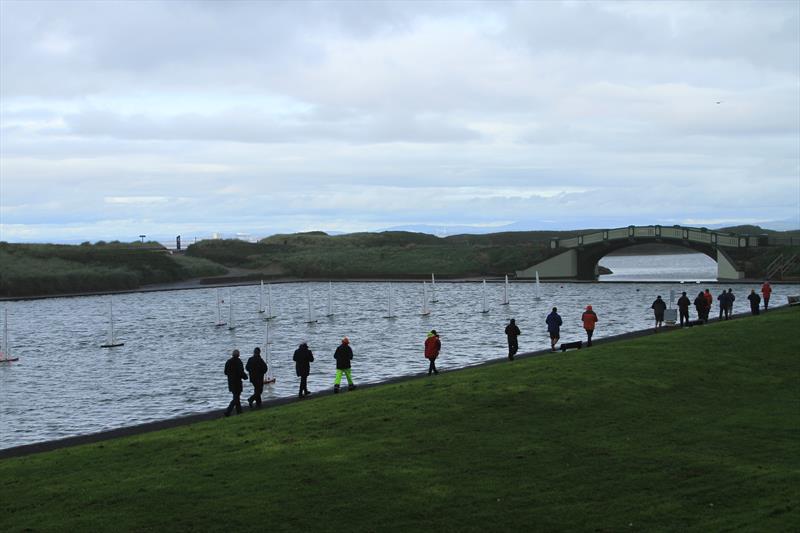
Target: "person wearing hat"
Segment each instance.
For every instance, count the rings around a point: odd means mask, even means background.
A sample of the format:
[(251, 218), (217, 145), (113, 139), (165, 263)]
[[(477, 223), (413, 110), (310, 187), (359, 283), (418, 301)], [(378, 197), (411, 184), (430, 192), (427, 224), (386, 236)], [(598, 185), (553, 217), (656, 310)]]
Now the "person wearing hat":
[(659, 328), (663, 326), (664, 316), (667, 306), (659, 294), (653, 304), (652, 302), (651, 308), (654, 312), (655, 322), (655, 329), (657, 332)]
[(261, 351), (259, 347), (255, 347), (253, 354), (248, 360), (245, 369), (249, 374), (250, 380), (254, 388), (254, 394), (248, 398), (248, 406), (252, 409), (254, 401), (258, 407), (261, 407), (264, 384), (264, 376), (268, 369), (266, 362), (261, 357)]
[(435, 330), (431, 330), (428, 334), (424, 344), (424, 355), (429, 361), (428, 374), (430, 377), (431, 373), (438, 374), (435, 364), (435, 361), (439, 354), (441, 347), (441, 343), (438, 334)]
[(334, 393), (339, 393), (342, 374), (343, 372), (348, 382), (348, 390), (353, 391), (356, 387), (353, 382), (351, 374), (351, 361), (353, 358), (353, 352), (350, 346), (348, 337), (344, 337), (341, 343), (335, 351), (334, 356), (336, 360), (336, 374), (334, 384)]
[(546, 318), (546, 322), (551, 343), (551, 351), (555, 352), (556, 348), (555, 347), (560, 338), (560, 328), (562, 325), (563, 321), (557, 311), (557, 307), (553, 307), (551, 313)]
[(592, 338), (593, 334), (598, 318), (596, 314), (593, 310), (591, 305), (587, 305), (585, 312), (582, 315), (583, 326), (586, 331), (588, 339), (587, 346), (592, 347)]
[(508, 358), (512, 361), (514, 360), (514, 356), (518, 350), (518, 342), (517, 337), (522, 333), (518, 327), (515, 322), (515, 319), (511, 318), (509, 323), (505, 329), (505, 333), (507, 336), (509, 351)]
[(242, 362), (239, 358), (240, 354), (239, 350), (234, 349), (231, 356), (225, 363), (224, 372), (227, 377), (229, 390), (232, 394), (232, 399), (224, 413), (226, 417), (230, 416), (233, 409), (236, 409), (237, 414), (241, 414), (242, 410), (240, 400), (240, 396), (243, 389), (242, 381), (248, 379), (248, 377), (244, 370)]
[(304, 340), (294, 352), (293, 359), (296, 364), (296, 375), (300, 378), (299, 395), (300, 399), (312, 393), (307, 389), (307, 379), (310, 372), (310, 363), (314, 361), (313, 352), (308, 348), (307, 344)]

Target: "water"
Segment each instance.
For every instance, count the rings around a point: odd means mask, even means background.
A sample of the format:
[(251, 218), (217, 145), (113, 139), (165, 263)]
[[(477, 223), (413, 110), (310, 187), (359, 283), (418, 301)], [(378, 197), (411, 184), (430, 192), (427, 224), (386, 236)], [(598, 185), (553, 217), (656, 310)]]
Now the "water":
[[(255, 346), (263, 346), (265, 321), (259, 309), (259, 286), (255, 285), (221, 290), (227, 304), (229, 292), (234, 296), (237, 330), (216, 327), (216, 288), (114, 295), (115, 335), (125, 346), (109, 349), (100, 348), (107, 336), (107, 296), (69, 297), (3, 303), (0, 307), (9, 309), (10, 343), (20, 362), (0, 364), (0, 448), (94, 432), (215, 409), (223, 411), (230, 398), (222, 368), (232, 349), (239, 348), (245, 362)], [(334, 317), (326, 318), (328, 283), (289, 283), (272, 285), (273, 309), (278, 317), (271, 322), (272, 360), (277, 383), (265, 386), (265, 399), (295, 395), (298, 383), (291, 357), (299, 342), (307, 341), (316, 358), (309, 381), (310, 391), (331, 388), (335, 371), (334, 351), (343, 336), (349, 336), (354, 353), (353, 373), (356, 383), (374, 382), (427, 370), (422, 348), (426, 333), (435, 328), (441, 335), (442, 353), (436, 365), (443, 370), (475, 364), (507, 355), (504, 327), (513, 316), (521, 329), (520, 351), (532, 351), (550, 347), (544, 319), (555, 304), (563, 318), (562, 342), (585, 339), (580, 319), (584, 306), (591, 303), (599, 316), (596, 339), (653, 325), (650, 305), (658, 293), (668, 301), (670, 289), (687, 291), (691, 297), (707, 286), (715, 295), (723, 288), (721, 284), (637, 283), (543, 283), (538, 301), (534, 283), (510, 282), (510, 305), (503, 306), (503, 282), (487, 283), (489, 313), (482, 314), (482, 283), (436, 283), (438, 302), (430, 304), (431, 315), (421, 316), (421, 283), (392, 283), (394, 319), (383, 318), (387, 313), (387, 283), (333, 283)], [(777, 285), (772, 299), (777, 304), (786, 303), (786, 295), (800, 293), (800, 286)], [(318, 324), (306, 324), (306, 287), (310, 287)], [(750, 286), (733, 286), (737, 296), (736, 311), (745, 311)], [(252, 388), (245, 382), (244, 399)]]
[(612, 270), (613, 274), (600, 276), (600, 281), (662, 281), (666, 280), (679, 281), (690, 280), (715, 281), (717, 274), (717, 262), (704, 254), (696, 253), (691, 254), (675, 254), (628, 256), (621, 255), (617, 256), (609, 255), (601, 259), (600, 264)]

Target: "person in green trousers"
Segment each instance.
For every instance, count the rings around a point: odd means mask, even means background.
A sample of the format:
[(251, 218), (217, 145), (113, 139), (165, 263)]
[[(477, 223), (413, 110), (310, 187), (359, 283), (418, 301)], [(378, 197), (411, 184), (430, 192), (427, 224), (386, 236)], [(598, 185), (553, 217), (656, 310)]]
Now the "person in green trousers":
[(334, 393), (338, 393), (340, 389), (341, 377), (344, 372), (348, 382), (348, 390), (354, 390), (356, 387), (353, 382), (351, 372), (351, 361), (353, 357), (353, 353), (352, 349), (349, 345), (349, 339), (344, 337), (341, 343), (337, 348), (334, 354), (334, 358), (336, 359), (336, 374), (334, 384)]

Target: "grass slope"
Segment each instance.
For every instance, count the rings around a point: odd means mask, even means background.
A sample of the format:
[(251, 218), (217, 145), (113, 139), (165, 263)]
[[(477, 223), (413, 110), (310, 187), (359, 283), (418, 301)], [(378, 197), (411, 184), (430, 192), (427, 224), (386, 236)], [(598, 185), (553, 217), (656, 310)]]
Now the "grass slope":
[[(787, 309), (749, 318), (569, 352), (457, 372), (291, 404), (238, 417), (0, 462), (3, 495), (0, 505), (0, 531), (205, 530), (254, 531), (258, 530), (317, 531), (344, 528), (349, 531), (429, 530), (478, 531), (730, 531), (793, 531), (800, 522), (797, 491), (800, 486), (800, 342), (796, 336), (800, 309)], [(444, 349), (441, 366), (457, 356)], [(220, 408), (226, 402), (221, 379)], [(316, 365), (332, 362), (322, 356)]]

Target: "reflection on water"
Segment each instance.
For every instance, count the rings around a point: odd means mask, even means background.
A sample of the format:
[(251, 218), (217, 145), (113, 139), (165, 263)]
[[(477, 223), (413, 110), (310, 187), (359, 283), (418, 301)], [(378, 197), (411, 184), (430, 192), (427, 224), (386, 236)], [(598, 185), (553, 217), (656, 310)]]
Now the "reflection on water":
[[(243, 286), (221, 291), (234, 297), (238, 329), (216, 328), (216, 289), (204, 289), (128, 294), (114, 296), (115, 330), (124, 347), (101, 349), (106, 336), (107, 297), (71, 297), (3, 303), (0, 308), (8, 308), (12, 349), (22, 359), (17, 363), (0, 365), (0, 448), (92, 432), (215, 409), (223, 411), (229, 400), (223, 366), (232, 349), (239, 348), (245, 361), (255, 346), (264, 346), (265, 320), (259, 312), (258, 286)], [(277, 382), (264, 388), (266, 399), (296, 394), (297, 382), (291, 357), (299, 342), (307, 340), (316, 357), (308, 385), (312, 391), (331, 387), (335, 371), (333, 352), (345, 334), (354, 350), (353, 373), (356, 383), (377, 382), (391, 377), (422, 372), (428, 367), (422, 351), (426, 332), (434, 328), (441, 334), (443, 349), (438, 365), (443, 371), (506, 356), (505, 325), (513, 316), (521, 329), (520, 352), (538, 350), (549, 347), (544, 318), (556, 304), (564, 320), (562, 341), (583, 339), (580, 316), (585, 305), (591, 304), (600, 316), (595, 339), (651, 326), (651, 303), (658, 293), (668, 300), (670, 289), (680, 291), (688, 285), (676, 283), (642, 284), (543, 283), (539, 300), (533, 283), (511, 283), (510, 305), (502, 307), (503, 283), (487, 283), (489, 314), (482, 314), (482, 288), (480, 283), (437, 283), (438, 303), (430, 304), (431, 315), (420, 316), (422, 283), (393, 283), (395, 319), (385, 319), (387, 283), (342, 283), (333, 283), (334, 316), (326, 318), (328, 283), (289, 283), (272, 285), (273, 307), (278, 317), (271, 322), (272, 356)], [(319, 323), (306, 325), (306, 286), (310, 289)], [(772, 300), (785, 303), (785, 295), (799, 292), (797, 286), (777, 285)], [(739, 311), (749, 286), (734, 286)], [(723, 287), (715, 283), (702, 283), (688, 293), (708, 287), (716, 294)], [(251, 387), (246, 382), (244, 398)]]
[(631, 255), (607, 256), (601, 259), (600, 264), (612, 270), (613, 274), (600, 276), (600, 281), (714, 281), (717, 277), (717, 263), (705, 254), (699, 253), (689, 254), (668, 254), (635, 256)]

